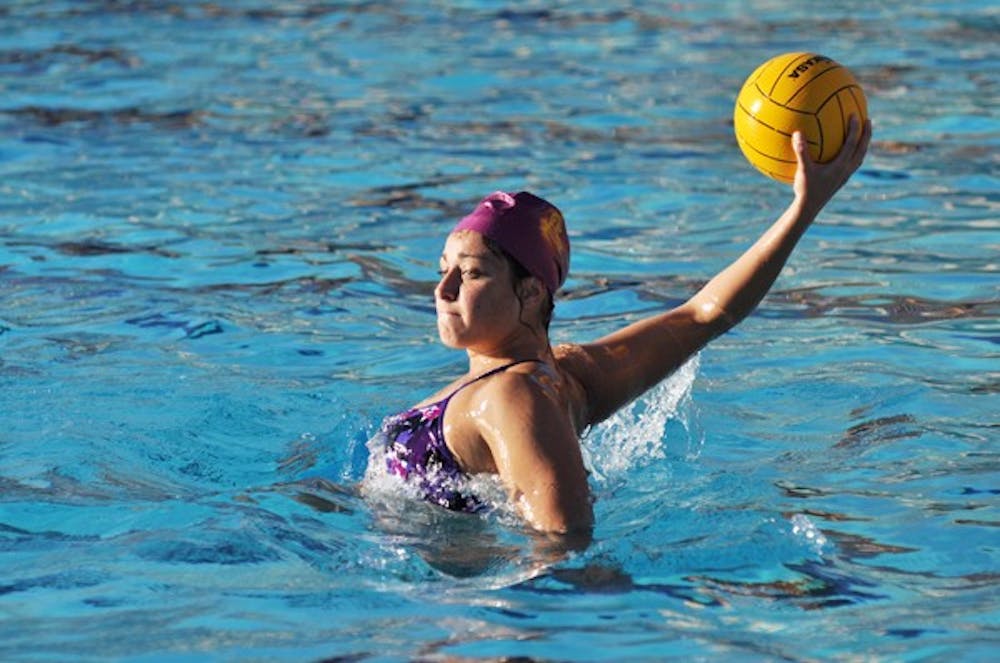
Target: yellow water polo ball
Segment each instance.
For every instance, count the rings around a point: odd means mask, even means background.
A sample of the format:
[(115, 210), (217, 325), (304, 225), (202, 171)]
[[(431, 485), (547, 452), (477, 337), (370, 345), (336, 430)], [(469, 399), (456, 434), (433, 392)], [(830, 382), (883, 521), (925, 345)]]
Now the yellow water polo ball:
[(794, 131), (801, 131), (807, 142), (810, 155), (817, 162), (828, 162), (838, 153), (847, 135), (849, 118), (853, 113), (861, 123), (868, 118), (865, 94), (850, 71), (832, 59), (815, 53), (795, 52), (777, 56), (760, 65), (746, 80), (738, 95), (734, 111), (734, 128), (738, 144), (746, 158), (761, 172), (778, 181), (792, 183), (796, 169), (796, 161), (790, 138)]

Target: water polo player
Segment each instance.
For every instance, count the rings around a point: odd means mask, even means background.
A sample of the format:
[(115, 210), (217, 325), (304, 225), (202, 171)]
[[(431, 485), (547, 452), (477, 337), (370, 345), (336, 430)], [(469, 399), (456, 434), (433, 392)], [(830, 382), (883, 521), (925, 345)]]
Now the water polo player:
[(487, 506), (470, 488), (468, 478), (481, 472), (498, 476), (516, 510), (535, 530), (553, 533), (586, 532), (593, 526), (592, 503), (578, 435), (587, 427), (600, 422), (669, 375), (707, 344), (746, 317), (767, 293), (803, 233), (862, 162), (870, 140), (871, 126), (852, 119), (844, 148), (827, 164), (812, 163), (800, 134), (791, 139), (798, 163), (793, 185), (794, 199), (784, 212), (748, 250), (682, 305), (631, 324), (591, 343), (550, 345), (548, 330), (555, 294), (567, 277), (570, 248), (562, 215), (556, 207), (531, 193), (495, 193), (486, 197), (448, 236), (440, 260), (440, 280), (435, 289), (438, 334), (444, 344), (467, 352), (468, 371), (418, 405), (386, 420), (373, 443), (378, 446), (372, 462), (384, 464), (383, 470), (404, 480), (426, 500), (452, 510), (476, 512)]

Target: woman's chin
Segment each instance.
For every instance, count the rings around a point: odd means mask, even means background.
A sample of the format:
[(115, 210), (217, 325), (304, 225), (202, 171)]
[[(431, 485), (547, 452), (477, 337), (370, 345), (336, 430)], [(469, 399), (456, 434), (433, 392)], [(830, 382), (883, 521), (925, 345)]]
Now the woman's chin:
[(444, 346), (451, 349), (463, 349), (463, 346), (453, 340), (449, 340), (442, 337), (441, 341)]
[(439, 339), (444, 346), (454, 349), (461, 349), (465, 346), (461, 342), (459, 337), (448, 330), (439, 328)]

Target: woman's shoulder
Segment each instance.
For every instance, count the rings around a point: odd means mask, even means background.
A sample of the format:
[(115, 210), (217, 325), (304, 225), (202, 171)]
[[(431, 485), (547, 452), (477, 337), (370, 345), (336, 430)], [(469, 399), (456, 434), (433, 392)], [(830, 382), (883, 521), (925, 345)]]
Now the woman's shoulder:
[(599, 378), (600, 372), (600, 367), (594, 356), (593, 352), (586, 346), (574, 343), (565, 343), (554, 347), (553, 352), (559, 372), (571, 381), (576, 383), (585, 390), (589, 389), (594, 380)]
[(553, 397), (559, 393), (560, 372), (559, 368), (547, 362), (530, 360), (518, 362), (510, 365), (485, 379), (479, 380), (469, 386), (468, 392), (482, 396), (489, 396), (508, 397), (523, 393), (533, 393)]
[[(599, 422), (611, 414), (618, 406), (618, 395), (624, 391), (619, 371), (628, 371), (626, 356), (616, 357), (611, 349), (598, 343), (584, 345), (568, 343), (554, 347), (554, 356), (576, 404), (576, 420), (579, 430)], [(617, 370), (609, 370), (609, 367), (617, 367)]]
[[(533, 411), (540, 416), (550, 416), (558, 410), (568, 415), (576, 430), (582, 430), (584, 420), (585, 394), (574, 371), (568, 369), (556, 354), (554, 362), (538, 361), (524, 361), (510, 366), (504, 370), (469, 385), (458, 393), (455, 398), (459, 407), (471, 411), (493, 412), (502, 417), (510, 417), (512, 407), (519, 407), (526, 411)], [(500, 402), (505, 405), (501, 408), (489, 408), (491, 402)]]
[(581, 345), (576, 343), (563, 343), (553, 347), (553, 354), (556, 360), (558, 368), (562, 371), (567, 371), (575, 375), (590, 370), (593, 362), (585, 348)]
[(556, 366), (562, 382), (564, 394), (570, 406), (570, 413), (577, 431), (581, 432), (591, 423), (593, 383), (597, 374), (597, 367), (592, 357), (583, 346), (571, 342), (554, 346), (553, 352), (556, 362)]

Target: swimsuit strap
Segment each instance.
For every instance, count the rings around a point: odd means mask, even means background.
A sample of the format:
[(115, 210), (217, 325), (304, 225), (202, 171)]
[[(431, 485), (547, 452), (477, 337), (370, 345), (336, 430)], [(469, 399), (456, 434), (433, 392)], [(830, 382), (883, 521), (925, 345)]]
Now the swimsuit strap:
[(524, 359), (512, 362), (490, 370), (480, 375), (461, 385), (444, 398), (440, 403), (445, 405), (459, 392), (465, 388), (477, 382), (487, 378), (493, 375), (504, 371), (512, 367), (523, 363), (534, 362), (542, 363), (542, 360), (536, 359)]

